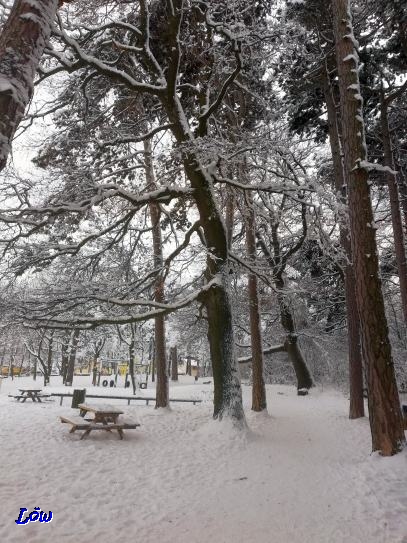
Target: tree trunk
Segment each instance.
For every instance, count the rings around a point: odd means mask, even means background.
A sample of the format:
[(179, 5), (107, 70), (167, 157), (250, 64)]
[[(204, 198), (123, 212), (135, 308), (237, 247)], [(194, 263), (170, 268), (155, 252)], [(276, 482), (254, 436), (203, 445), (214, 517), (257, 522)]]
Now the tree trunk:
[(237, 362), (234, 349), (234, 335), (229, 293), (227, 288), (228, 272), (224, 270), (218, 286), (212, 287), (208, 292), (206, 299), (206, 305), (208, 317), (208, 337), (210, 349), (214, 382), (214, 418), (222, 418), (227, 415), (239, 422), (244, 420), (240, 383), (237, 371)]
[(396, 169), (398, 173), (397, 179), (399, 192), (400, 196), (401, 206), (403, 216), (404, 228), (404, 233), (406, 238), (407, 232), (407, 180), (406, 175), (401, 165), (398, 162), (396, 165)]
[[(259, 412), (267, 409), (266, 394), (264, 376), (264, 367), (260, 311), (260, 306), (257, 277), (254, 273), (249, 273), (248, 278), (248, 289), (249, 311), (250, 329), (252, 360), (252, 376), (253, 380), (252, 389), (252, 410)], [(256, 266), (257, 257), (256, 250), (255, 223), (255, 215), (251, 193), (247, 193), (247, 208), (243, 212), (245, 215), (246, 243), (248, 259), (252, 267)]]
[(300, 391), (313, 387), (313, 381), (311, 375), (301, 352), (298, 342), (298, 338), (293, 315), (291, 310), (285, 299), (283, 292), (285, 286), (283, 278), (278, 273), (274, 278), (274, 282), (277, 289), (277, 298), (279, 303), (281, 324), (287, 333), (287, 338), (284, 344), (287, 353), (293, 365), (297, 380), (297, 390)]
[(49, 340), (47, 358), (47, 362), (45, 366), (44, 367), (44, 386), (45, 386), (50, 383), (50, 378), (52, 370), (52, 366), (53, 344), (53, 331), (51, 331)]
[(232, 242), (234, 221), (234, 213), (235, 207), (234, 196), (232, 188), (228, 186), (225, 188), (226, 192), (225, 218), (225, 223), (227, 236), (227, 240), (229, 248), (232, 246)]
[[(23, 366), (25, 358), (26, 351), (26, 347), (24, 344), (22, 347), (22, 353), (21, 360), (19, 368), (19, 374), (18, 374), (21, 378)], [(1, 363), (0, 366), (1, 368)]]
[[(233, 325), (232, 307), (229, 292), (229, 248), (224, 223), (215, 198), (212, 177), (193, 150), (196, 143), (178, 97), (170, 85), (168, 98), (162, 98), (162, 102), (167, 111), (169, 121), (173, 123), (172, 132), (180, 148), (185, 173), (194, 191), (194, 196), (203, 230), (208, 251), (206, 279), (211, 285), (202, 296), (201, 300), (205, 304), (208, 321), (208, 334), (214, 382), (214, 418), (230, 417), (241, 426), (245, 423), (240, 382), (238, 374)], [(177, 1), (177, 17), (180, 17), (181, 9)], [(173, 39), (177, 40), (177, 33), (173, 33)], [(178, 69), (176, 64), (171, 69)], [(174, 51), (178, 50), (174, 45)]]
[[(387, 171), (386, 176), (389, 192), (390, 205), (392, 222), (395, 252), (398, 272), (404, 322), (407, 323), (407, 268), (405, 248), (404, 244), (405, 242), (400, 211), (400, 202), (396, 178), (396, 175)], [(385, 165), (394, 171), (395, 167), (390, 134), (388, 115), (388, 104), (385, 98), (383, 90), (381, 92), (381, 125), (384, 153)]]
[(177, 346), (173, 346), (175, 347), (171, 347), (170, 351), (171, 367), (171, 380), (174, 381), (178, 381), (178, 359)]
[(74, 371), (76, 355), (77, 348), (79, 340), (80, 331), (79, 329), (75, 329), (72, 334), (71, 341), (71, 345), (67, 368), (65, 384), (69, 383), (68, 387), (71, 386), (73, 382)]
[(186, 375), (187, 375), (191, 376), (192, 374), (191, 358), (190, 355), (187, 355), (186, 360), (186, 372), (185, 370)]
[[(157, 375), (156, 394), (156, 408), (169, 406), (169, 395), (166, 352), (165, 341), (165, 316), (159, 316), (155, 318), (155, 366)], [(160, 209), (158, 205), (150, 202), (149, 207), (152, 225), (152, 229), (154, 260), (154, 269), (159, 270), (155, 283), (154, 298), (156, 302), (165, 303), (164, 286), (164, 282), (162, 272), (163, 261), (161, 229), (160, 220)], [(150, 188), (155, 188), (156, 186), (152, 155), (151, 140), (144, 140), (145, 165), (146, 179)]]
[(363, 101), (360, 92), (358, 55), (354, 45), (355, 41), (349, 0), (332, 0), (332, 5), (341, 105), (342, 131), (344, 146), (345, 171), (348, 177), (348, 186), (352, 252), (354, 259), (357, 304), (361, 323), (362, 350), (366, 366), (369, 414), (373, 451), (379, 450), (385, 457), (399, 452), (405, 445), (404, 431), (392, 356), (378, 264), (378, 258), (368, 172), (366, 166), (367, 157), (362, 107)]
[(97, 382), (97, 373), (98, 361), (98, 357), (96, 353), (93, 358), (92, 377), (92, 385), (95, 386), (96, 386)]
[(151, 376), (151, 381), (155, 383), (155, 342), (154, 337), (153, 335), (150, 339), (149, 350), (150, 359), (149, 368), (149, 372)]
[[(343, 266), (345, 282), (345, 297), (348, 333), (348, 355), (350, 392), (349, 419), (364, 417), (363, 376), (363, 367), (361, 354), (359, 317), (357, 311), (354, 270), (352, 259), (350, 235), (348, 225), (349, 218), (347, 213), (345, 217), (340, 217), (339, 226), (340, 241), (344, 256)], [(338, 203), (346, 204), (346, 182), (342, 152), (342, 146), (339, 134), (338, 119), (336, 107), (328, 72), (325, 73), (324, 80), (324, 92), (327, 109), (329, 132), (329, 137), (334, 169), (334, 180)]]
[(407, 57), (407, 8), (405, 4), (405, 0), (395, 0), (394, 4), (395, 10), (395, 16), (398, 23), (399, 29), (399, 33), (401, 46), (403, 50), (404, 56)]
[(51, 33), (51, 27), (57, 11), (58, 0), (38, 0), (31, 2), (24, 0), (15, 0), (13, 7), (0, 35), (0, 171), (5, 167), (10, 150), (13, 137), (24, 115), (25, 110), (33, 94), (33, 83), (40, 59), (47, 44)]
[(136, 384), (134, 368), (135, 348), (135, 333), (134, 324), (131, 324), (131, 337), (129, 345), (129, 370), (132, 386), (133, 391), (133, 395), (137, 394), (136, 393)]

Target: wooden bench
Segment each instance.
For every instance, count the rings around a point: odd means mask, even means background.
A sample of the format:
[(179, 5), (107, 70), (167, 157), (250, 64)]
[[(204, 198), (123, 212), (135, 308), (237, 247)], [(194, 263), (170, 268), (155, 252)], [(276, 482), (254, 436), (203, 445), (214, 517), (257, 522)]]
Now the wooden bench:
[(84, 430), (84, 432), (81, 436), (81, 440), (95, 430), (102, 430), (106, 431), (117, 430), (120, 438), (123, 439), (124, 435), (123, 430), (136, 429), (140, 424), (130, 419), (124, 419), (114, 423), (110, 422), (106, 424), (99, 422), (94, 422), (93, 420), (85, 419), (78, 415), (71, 415), (67, 416), (60, 416), (61, 423), (66, 423), (72, 425), (69, 433), (73, 433), (77, 430)]
[(129, 418), (120, 418), (119, 424), (123, 425), (123, 428), (126, 429), (136, 429), (141, 424)]
[(62, 423), (66, 423), (71, 425), (72, 427), (69, 433), (73, 433), (77, 430), (87, 430), (91, 424), (91, 422), (86, 420), (82, 417), (78, 415), (77, 416), (73, 415), (68, 415), (70, 416), (60, 416), (60, 419)]
[(8, 394), (8, 397), (13, 398), (19, 400), (25, 397), (24, 395), (18, 395)]

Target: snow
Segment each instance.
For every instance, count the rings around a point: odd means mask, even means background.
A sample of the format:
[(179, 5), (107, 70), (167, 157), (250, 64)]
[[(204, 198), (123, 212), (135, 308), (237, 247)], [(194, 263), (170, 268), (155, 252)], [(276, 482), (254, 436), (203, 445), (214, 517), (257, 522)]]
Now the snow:
[(368, 171), (377, 171), (383, 173), (389, 173), (392, 175), (397, 175), (397, 172), (387, 166), (383, 166), (379, 164), (375, 163), (372, 163), (365, 160), (362, 160), (358, 162), (358, 167), (364, 169)]
[(358, 65), (359, 60), (357, 55), (356, 52), (354, 54), (350, 54), (343, 58), (343, 62), (354, 61), (356, 65), (357, 63)]
[[(407, 453), (386, 459), (370, 453), (370, 437), (367, 419), (350, 421), (347, 416), (347, 399), (340, 392), (312, 390), (310, 396), (298, 397), (293, 386), (266, 386), (271, 415), (250, 412), (251, 387), (244, 386), (244, 401), (250, 429), (239, 431), (226, 420), (221, 422), (211, 420), (213, 388), (202, 383), (213, 378), (202, 378), (195, 384), (192, 378), (182, 376), (179, 385), (171, 384), (170, 397), (200, 397), (205, 401), (200, 405), (174, 404), (170, 411), (112, 400), (130, 416), (140, 421), (141, 429), (127, 432), (122, 442), (112, 433), (99, 432), (82, 441), (58, 421), (58, 415), (72, 412), (68, 402), (18, 403), (7, 397), (7, 392), (33, 383), (28, 378), (4, 379), (0, 392), (1, 474), (0, 494), (1, 510), (0, 541), (11, 543), (52, 543), (56, 542), (109, 543), (121, 540), (170, 543), (267, 543), (271, 541), (283, 543), (402, 543), (407, 538), (407, 503), (404, 496), (407, 483)], [(21, 507), (54, 512), (51, 524), (15, 525)], [(77, 387), (89, 385), (90, 377), (77, 377)], [(52, 378), (53, 389), (60, 378)], [(111, 395), (119, 389), (108, 389)]]

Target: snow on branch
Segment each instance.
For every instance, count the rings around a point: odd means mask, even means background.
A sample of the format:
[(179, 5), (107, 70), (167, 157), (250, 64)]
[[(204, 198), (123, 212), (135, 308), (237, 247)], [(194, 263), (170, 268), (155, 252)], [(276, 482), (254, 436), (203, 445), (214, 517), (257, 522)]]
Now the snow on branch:
[(135, 207), (140, 207), (152, 202), (164, 204), (169, 202), (174, 199), (191, 195), (194, 193), (194, 189), (176, 186), (171, 187), (167, 186), (142, 194), (136, 194), (125, 189), (117, 185), (108, 185), (95, 186), (95, 194), (78, 202), (63, 202), (52, 205), (44, 206), (29, 206), (22, 210), (16, 209), (13, 217), (12, 211), (8, 213), (0, 211), (0, 220), (9, 223), (34, 225), (32, 220), (24, 218), (33, 215), (59, 215), (65, 213), (82, 213), (97, 205), (99, 205), (110, 198), (119, 197), (125, 199)]
[(376, 163), (372, 163), (365, 160), (358, 160), (356, 165), (354, 169), (363, 169), (369, 172), (374, 171), (384, 173), (388, 173), (394, 176), (396, 176), (398, 172), (394, 170), (387, 166), (384, 166)]
[(35, 315), (26, 315), (23, 320), (25, 326), (34, 324), (38, 327), (45, 327), (53, 329), (66, 329), (66, 327), (84, 329), (93, 329), (103, 325), (121, 325), (150, 320), (160, 316), (164, 316), (188, 306), (195, 301), (201, 301), (209, 290), (219, 285), (222, 281), (221, 277), (215, 276), (202, 288), (170, 304), (162, 304), (152, 301), (138, 301), (137, 305), (141, 306), (145, 305), (156, 308), (151, 311), (135, 314), (129, 314), (121, 316), (113, 316), (109, 313), (105, 315), (97, 316), (92, 316), (57, 318), (43, 317)]
[(117, 145), (131, 143), (137, 143), (149, 140), (155, 135), (160, 132), (173, 128), (173, 123), (167, 123), (156, 127), (150, 131), (140, 136), (130, 136), (118, 138), (108, 141), (99, 141), (97, 142), (100, 147), (114, 146)]
[[(263, 354), (265, 355), (280, 352), (286, 352), (286, 345), (284, 344), (280, 344), (282, 345), (277, 345), (271, 346), (263, 350)], [(252, 355), (247, 356), (238, 358), (238, 363), (241, 364), (248, 363), (252, 361)]]
[[(158, 96), (163, 94), (166, 90), (166, 85), (153, 85), (136, 80), (124, 71), (120, 70), (93, 56), (86, 53), (75, 39), (67, 34), (64, 30), (60, 20), (60, 28), (52, 30), (54, 34), (59, 37), (74, 50), (80, 61), (85, 64), (92, 67), (100, 74), (107, 76), (133, 90), (140, 92), (144, 92)], [(54, 50), (53, 55), (58, 55)], [(59, 59), (62, 63), (62, 58)]]

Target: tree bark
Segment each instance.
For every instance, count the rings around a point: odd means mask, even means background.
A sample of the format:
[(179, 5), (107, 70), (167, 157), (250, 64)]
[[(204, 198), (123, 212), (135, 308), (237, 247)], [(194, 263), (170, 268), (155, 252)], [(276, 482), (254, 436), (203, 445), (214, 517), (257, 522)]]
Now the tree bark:
[[(156, 408), (169, 406), (169, 396), (167, 364), (165, 341), (165, 316), (159, 316), (155, 318), (155, 367), (157, 376), (156, 393)], [(153, 256), (154, 269), (159, 271), (155, 282), (154, 293), (154, 298), (156, 302), (165, 303), (164, 284), (162, 273), (163, 262), (161, 229), (160, 220), (160, 210), (159, 205), (150, 202), (149, 207), (152, 225), (153, 248), (154, 258)], [(153, 164), (151, 140), (147, 138), (144, 142), (145, 167), (147, 184), (152, 188), (156, 188), (156, 183)]]
[(51, 330), (50, 334), (48, 346), (47, 361), (44, 371), (44, 386), (45, 386), (50, 383), (50, 378), (52, 370), (52, 366), (53, 344), (53, 336), (54, 332), (52, 331)]
[(135, 325), (131, 323), (131, 336), (129, 346), (129, 372), (131, 380), (133, 392), (133, 395), (137, 394), (136, 393), (136, 384), (134, 368), (135, 348), (136, 339), (135, 336)]
[(284, 344), (285, 345), (285, 349), (293, 365), (297, 380), (297, 390), (301, 391), (305, 389), (309, 389), (313, 387), (313, 381), (311, 375), (304, 359), (298, 343), (298, 338), (293, 315), (285, 299), (283, 292), (285, 286), (283, 278), (277, 274), (274, 279), (275, 286), (278, 290), (277, 296), (280, 310), (280, 317), (282, 326), (287, 333), (287, 338)]
[(357, 305), (361, 323), (362, 350), (366, 366), (369, 414), (373, 451), (379, 450), (382, 455), (389, 456), (398, 453), (405, 445), (405, 439), (400, 406), (389, 337), (379, 270), (373, 213), (370, 194), (369, 177), (366, 165), (367, 157), (362, 106), (363, 102), (360, 92), (359, 73), (359, 61), (355, 45), (350, 4), (350, 0), (332, 0), (333, 20), (340, 91), (343, 145), (348, 192), (352, 250), (354, 258)]
[(400, 197), (401, 207), (403, 216), (403, 220), (404, 224), (403, 223), (405, 238), (407, 234), (407, 178), (402, 166), (398, 162), (396, 165), (396, 169), (398, 173), (397, 180)]
[(235, 201), (233, 191), (231, 187), (226, 187), (226, 194), (225, 217), (225, 223), (227, 236), (227, 240), (229, 248), (232, 246), (233, 231), (234, 221)]
[(189, 355), (187, 355), (186, 360), (186, 375), (192, 376), (192, 371), (191, 356)]
[(63, 383), (65, 383), (68, 363), (68, 355), (69, 341), (69, 337), (65, 335), (62, 339), (61, 350), (61, 369), (60, 374), (62, 378)]
[[(260, 311), (260, 306), (257, 277), (254, 273), (249, 273), (248, 278), (248, 290), (249, 310), (250, 330), (252, 357), (252, 377), (253, 381), (252, 388), (252, 410), (259, 412), (267, 409), (266, 393), (264, 377), (264, 367)], [(256, 266), (257, 257), (256, 250), (255, 223), (255, 214), (253, 206), (253, 202), (250, 192), (247, 195), (247, 209), (244, 210), (244, 214), (246, 235), (246, 243), (248, 259), (252, 267)]]
[(0, 171), (5, 167), (11, 148), (11, 143), (15, 133), (24, 115), (25, 110), (33, 94), (33, 83), (40, 59), (47, 44), (51, 33), (51, 27), (57, 11), (58, 0), (36, 0), (36, 2), (29, 2), (25, 0), (15, 0), (13, 7), (0, 35)]
[(96, 386), (97, 382), (97, 374), (98, 360), (98, 356), (96, 353), (93, 358), (92, 377), (92, 386)]
[[(348, 333), (348, 355), (350, 392), (349, 419), (364, 417), (363, 376), (363, 367), (361, 354), (359, 317), (357, 312), (354, 267), (352, 261), (351, 243), (348, 225), (349, 218), (347, 213), (346, 217), (340, 217), (339, 226), (340, 241), (344, 256), (343, 268), (345, 281), (345, 297)], [(334, 180), (338, 203), (346, 205), (346, 180), (342, 155), (342, 144), (340, 138), (336, 106), (328, 73), (324, 73), (324, 92), (328, 119), (329, 135), (334, 171)]]
[(177, 346), (173, 346), (175, 347), (171, 347), (170, 351), (171, 367), (171, 380), (174, 381), (178, 381), (178, 359)]
[[(258, 242), (272, 270), (273, 281), (277, 290), (277, 299), (279, 307), (281, 324), (287, 335), (284, 346), (289, 358), (293, 365), (297, 380), (297, 391), (308, 390), (313, 386), (313, 381), (310, 372), (302, 355), (298, 341), (298, 337), (293, 314), (284, 294), (285, 283), (283, 277), (286, 261), (281, 254), (280, 242), (278, 232), (278, 222), (271, 222), (271, 229), (272, 245), (274, 258), (259, 235)], [(303, 239), (305, 239), (306, 233), (306, 220), (303, 209)], [(296, 245), (300, 248), (302, 242)]]
[[(407, 268), (405, 246), (405, 242), (400, 210), (400, 202), (396, 178), (396, 173), (386, 172), (386, 178), (388, 186), (393, 232), (395, 252), (398, 272), (402, 307), (404, 322), (407, 323)], [(388, 114), (388, 104), (382, 89), (381, 94), (381, 125), (384, 155), (384, 164), (394, 172), (395, 166), (390, 134)]]
[(77, 347), (79, 342), (80, 329), (75, 329), (72, 333), (71, 341), (71, 345), (67, 368), (65, 384), (69, 382), (72, 386), (73, 380), (75, 363)]

